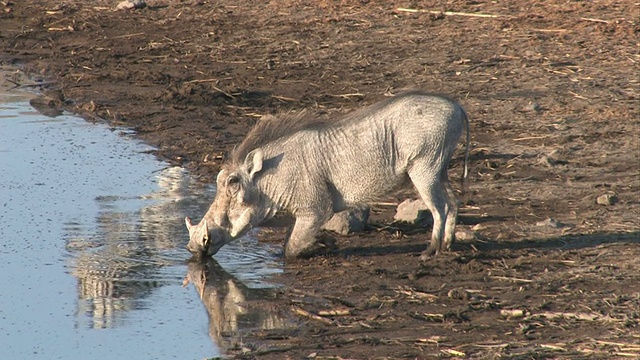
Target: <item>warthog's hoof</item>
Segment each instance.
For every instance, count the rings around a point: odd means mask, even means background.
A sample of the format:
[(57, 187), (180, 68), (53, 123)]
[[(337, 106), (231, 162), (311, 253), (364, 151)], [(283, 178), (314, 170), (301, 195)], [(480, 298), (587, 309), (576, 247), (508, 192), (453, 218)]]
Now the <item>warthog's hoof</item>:
[(425, 262), (432, 258), (433, 257), (435, 257), (440, 251), (437, 250), (436, 247), (430, 245), (427, 249), (422, 252), (420, 256), (420, 261)]
[(287, 248), (285, 254), (287, 259), (303, 259), (312, 257), (320, 255), (325, 255), (330, 253), (336, 249), (337, 247), (334, 239), (330, 238), (321, 238), (316, 241), (309, 246), (301, 249), (295, 249)]
[(420, 261), (422, 262), (426, 262), (434, 255), (426, 251), (423, 251), (420, 256)]

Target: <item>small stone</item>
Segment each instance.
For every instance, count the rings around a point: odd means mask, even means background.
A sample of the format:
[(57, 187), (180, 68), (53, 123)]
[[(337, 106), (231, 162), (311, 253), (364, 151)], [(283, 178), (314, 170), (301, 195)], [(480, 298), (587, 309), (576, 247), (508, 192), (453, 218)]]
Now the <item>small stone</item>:
[(462, 288), (457, 288), (450, 290), (447, 295), (448, 297), (452, 299), (463, 300), (469, 300), (470, 296), (469, 292)]
[(276, 65), (275, 61), (272, 59), (268, 59), (266, 65), (268, 70), (272, 70), (275, 69)]
[(394, 217), (395, 221), (401, 221), (411, 223), (419, 223), (429, 219), (430, 213), (427, 208), (423, 201), (419, 199), (415, 200), (407, 199), (398, 205)]
[(545, 155), (541, 155), (538, 159), (538, 163), (539, 163), (548, 167), (552, 167), (556, 165), (557, 163), (557, 161), (549, 156)]
[(540, 105), (540, 104), (533, 102), (534, 103), (529, 103), (528, 105), (524, 107), (524, 111), (527, 111), (540, 112), (542, 109)]
[(140, 9), (146, 7), (146, 2), (143, 0), (126, 0), (121, 2), (117, 5), (116, 10), (125, 10)]
[(130, 10), (135, 8), (135, 6), (132, 1), (126, 0), (121, 2), (116, 6), (116, 10)]
[(462, 229), (455, 232), (455, 238), (456, 240), (465, 241), (472, 241), (476, 239), (477, 238), (476, 234), (472, 231), (464, 229)]
[(359, 207), (335, 213), (329, 221), (323, 225), (322, 229), (332, 231), (342, 235), (346, 235), (350, 233), (361, 232), (365, 230), (369, 215), (369, 207)]
[(614, 194), (605, 194), (598, 197), (597, 196), (596, 203), (598, 204), (608, 206), (613, 205), (619, 202), (619, 198)]
[(136, 9), (138, 9), (146, 7), (147, 4), (146, 4), (145, 0), (130, 0), (128, 1), (132, 1)]
[(547, 218), (546, 220), (540, 221), (536, 223), (536, 226), (541, 227), (545, 227), (560, 228), (565, 226), (565, 225), (558, 221), (552, 218)]

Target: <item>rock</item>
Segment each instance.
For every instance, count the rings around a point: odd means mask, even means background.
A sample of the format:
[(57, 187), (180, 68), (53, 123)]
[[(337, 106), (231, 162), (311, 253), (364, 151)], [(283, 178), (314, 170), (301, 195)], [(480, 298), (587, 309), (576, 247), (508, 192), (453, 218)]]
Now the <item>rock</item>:
[(547, 218), (546, 220), (540, 221), (536, 223), (536, 226), (541, 227), (545, 227), (560, 228), (565, 227), (565, 225), (558, 221), (552, 218)]
[(117, 5), (116, 10), (125, 10), (140, 9), (146, 7), (146, 2), (143, 0), (126, 0), (121, 2)]
[(394, 217), (395, 221), (401, 221), (411, 223), (417, 223), (422, 222), (430, 218), (430, 213), (427, 208), (423, 201), (420, 199), (415, 200), (407, 199), (398, 205)]
[(530, 103), (524, 107), (524, 111), (540, 112), (542, 109), (540, 105), (540, 104), (533, 102), (534, 103)]
[(364, 231), (369, 217), (369, 207), (359, 207), (335, 213), (329, 221), (323, 225), (322, 229), (332, 231), (342, 235), (345, 235), (351, 233)]
[(548, 167), (552, 167), (556, 165), (557, 163), (557, 161), (549, 156), (545, 155), (541, 155), (538, 159), (538, 163), (539, 163)]
[(62, 107), (63, 103), (57, 99), (42, 95), (37, 97), (30, 100), (30, 105), (44, 115), (53, 118), (63, 114)]
[(451, 290), (450, 290), (447, 295), (448, 297), (452, 299), (463, 300), (469, 300), (471, 294), (464, 289), (462, 288), (456, 288)]
[(603, 194), (605, 195), (598, 196), (596, 200), (596, 203), (602, 205), (608, 206), (613, 205), (619, 202), (619, 198), (614, 194)]
[(569, 164), (569, 162), (565, 160), (561, 160), (556, 157), (561, 155), (559, 151), (558, 150), (554, 150), (548, 154), (541, 154), (538, 158), (538, 163), (548, 167), (553, 167), (559, 165), (565, 165)]
[(461, 241), (472, 241), (476, 239), (477, 238), (476, 234), (472, 231), (464, 229), (461, 229), (455, 232), (455, 239)]

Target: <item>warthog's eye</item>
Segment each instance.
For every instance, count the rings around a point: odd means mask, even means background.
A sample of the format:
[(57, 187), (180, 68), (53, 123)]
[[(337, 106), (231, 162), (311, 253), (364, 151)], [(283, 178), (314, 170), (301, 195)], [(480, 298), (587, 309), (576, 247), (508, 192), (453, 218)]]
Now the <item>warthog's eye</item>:
[(228, 177), (227, 182), (227, 186), (232, 193), (236, 193), (239, 190), (240, 186), (240, 179), (239, 177), (235, 175), (232, 175)]

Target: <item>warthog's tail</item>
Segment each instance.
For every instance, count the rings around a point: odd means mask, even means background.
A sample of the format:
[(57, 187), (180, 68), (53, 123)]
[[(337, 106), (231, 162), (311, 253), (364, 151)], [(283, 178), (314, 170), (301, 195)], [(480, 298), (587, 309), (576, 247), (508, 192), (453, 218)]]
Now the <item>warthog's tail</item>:
[(470, 137), (470, 128), (469, 119), (468, 115), (462, 106), (460, 106), (463, 114), (463, 121), (465, 122), (466, 130), (466, 140), (464, 162), (464, 168), (463, 173), (461, 179), (461, 192), (464, 196), (468, 188), (468, 175), (469, 171), (468, 166), (469, 159)]

